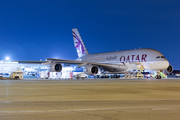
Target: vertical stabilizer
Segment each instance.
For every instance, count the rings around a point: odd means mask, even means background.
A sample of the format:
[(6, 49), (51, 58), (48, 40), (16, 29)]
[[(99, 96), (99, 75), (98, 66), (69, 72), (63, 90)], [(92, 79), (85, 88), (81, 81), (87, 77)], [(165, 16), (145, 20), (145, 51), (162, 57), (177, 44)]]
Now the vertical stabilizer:
[(73, 38), (75, 47), (77, 51), (78, 56), (79, 58), (86, 55), (90, 55), (89, 54), (87, 50), (81, 37), (77, 29), (77, 28), (73, 29), (72, 30)]

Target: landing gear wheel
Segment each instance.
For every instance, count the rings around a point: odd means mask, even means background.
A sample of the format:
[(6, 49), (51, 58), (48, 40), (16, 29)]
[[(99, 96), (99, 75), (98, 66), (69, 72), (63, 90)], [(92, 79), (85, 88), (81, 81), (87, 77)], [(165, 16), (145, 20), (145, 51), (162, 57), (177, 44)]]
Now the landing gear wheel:
[(156, 79), (161, 79), (161, 76), (160, 75), (156, 75)]
[(158, 75), (157, 74), (155, 78), (158, 79)]

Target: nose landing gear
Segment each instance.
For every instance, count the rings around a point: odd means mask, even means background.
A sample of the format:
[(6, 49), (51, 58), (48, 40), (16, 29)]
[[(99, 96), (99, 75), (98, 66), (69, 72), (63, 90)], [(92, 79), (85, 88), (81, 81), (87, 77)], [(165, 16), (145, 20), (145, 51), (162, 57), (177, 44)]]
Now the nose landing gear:
[(157, 79), (161, 79), (162, 78), (161, 75), (162, 73), (157, 71), (157, 74), (155, 78)]
[(156, 75), (156, 79), (161, 79), (161, 75), (157, 74), (159, 75)]

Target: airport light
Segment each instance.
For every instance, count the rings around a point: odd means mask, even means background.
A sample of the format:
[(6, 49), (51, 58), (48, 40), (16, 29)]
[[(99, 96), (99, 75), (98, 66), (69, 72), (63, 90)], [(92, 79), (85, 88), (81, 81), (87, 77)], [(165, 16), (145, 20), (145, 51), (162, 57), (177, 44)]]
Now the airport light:
[(9, 60), (11, 59), (8, 57), (6, 57), (7, 62)]

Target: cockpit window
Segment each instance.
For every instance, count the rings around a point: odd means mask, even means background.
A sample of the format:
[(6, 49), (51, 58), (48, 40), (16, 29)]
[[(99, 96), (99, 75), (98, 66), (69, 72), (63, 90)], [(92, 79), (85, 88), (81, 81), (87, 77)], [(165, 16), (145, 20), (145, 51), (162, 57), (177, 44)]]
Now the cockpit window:
[(156, 59), (163, 58), (165, 58), (165, 56), (157, 56)]

